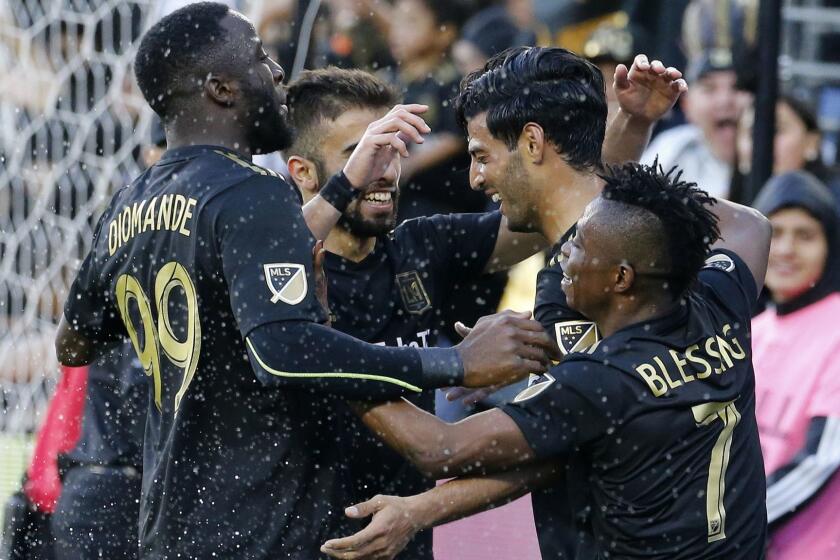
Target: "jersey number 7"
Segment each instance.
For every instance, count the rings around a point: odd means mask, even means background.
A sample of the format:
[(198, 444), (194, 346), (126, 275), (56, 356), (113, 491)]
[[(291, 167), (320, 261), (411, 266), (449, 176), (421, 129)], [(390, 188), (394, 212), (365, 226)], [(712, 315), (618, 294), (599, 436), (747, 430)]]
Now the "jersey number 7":
[(723, 422), (723, 427), (713, 447), (710, 461), (706, 492), (707, 526), (709, 543), (725, 539), (725, 526), (726, 514), (724, 506), (725, 476), (729, 461), (732, 438), (733, 432), (741, 417), (735, 406), (734, 401), (727, 402), (708, 402), (691, 408), (697, 427), (707, 426), (719, 419)]
[[(176, 413), (197, 368), (201, 346), (201, 332), (195, 286), (186, 269), (179, 263), (173, 261), (164, 265), (156, 274), (154, 294), (157, 311), (157, 325), (153, 318), (151, 304), (137, 279), (129, 274), (124, 274), (119, 277), (116, 284), (117, 305), (126, 328), (146, 374), (152, 376), (154, 385), (154, 402), (160, 412), (161, 408), (161, 369), (160, 358), (161, 350), (174, 365), (183, 370), (182, 383), (175, 397), (174, 409)], [(169, 301), (174, 288), (179, 288), (183, 291), (186, 302), (186, 336), (184, 340), (177, 339), (169, 312)], [(138, 332), (129, 313), (129, 303), (135, 299), (139, 312), (143, 333), (142, 348)]]

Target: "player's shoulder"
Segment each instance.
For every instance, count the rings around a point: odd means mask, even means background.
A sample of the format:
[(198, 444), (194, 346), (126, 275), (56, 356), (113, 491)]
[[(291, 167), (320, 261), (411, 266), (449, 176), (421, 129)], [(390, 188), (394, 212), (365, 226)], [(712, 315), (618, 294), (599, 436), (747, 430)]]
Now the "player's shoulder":
[(751, 271), (748, 266), (735, 252), (725, 249), (716, 249), (709, 254), (703, 266), (698, 274), (698, 281), (692, 290), (691, 295), (711, 305), (727, 309), (736, 313), (741, 316), (751, 317), (753, 308), (758, 298), (756, 283)]

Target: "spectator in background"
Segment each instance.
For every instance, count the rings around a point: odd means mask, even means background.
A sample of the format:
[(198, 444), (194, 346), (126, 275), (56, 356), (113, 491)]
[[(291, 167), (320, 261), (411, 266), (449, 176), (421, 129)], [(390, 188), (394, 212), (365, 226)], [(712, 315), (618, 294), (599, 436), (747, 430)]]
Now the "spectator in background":
[(840, 333), (835, 324), (840, 312), (840, 223), (831, 194), (815, 177), (805, 172), (795, 171), (782, 174), (770, 180), (757, 198), (755, 206), (771, 220), (773, 232), (766, 283), (774, 305), (752, 320), (753, 359), (756, 379), (756, 412), (768, 482), (767, 509), (770, 532), (769, 560), (827, 559), (840, 557), (840, 433)]
[[(803, 96), (791, 93), (786, 93), (779, 96), (776, 107), (776, 128), (774, 140), (774, 155), (773, 174), (777, 175), (791, 171), (805, 170), (814, 175), (828, 187), (840, 208), (840, 179), (836, 171), (823, 164), (820, 151), (822, 137), (813, 108)], [(733, 182), (733, 190), (750, 172), (752, 160), (752, 138), (754, 118), (754, 111), (751, 107), (746, 109), (739, 121), (737, 147), (738, 175)]]
[(657, 158), (665, 170), (677, 164), (683, 169), (685, 180), (697, 183), (712, 196), (728, 198), (736, 154), (736, 133), (738, 120), (748, 97), (736, 88), (737, 79), (733, 52), (742, 42), (744, 23), (743, 13), (734, 2), (723, 12), (719, 9), (721, 2), (696, 0), (688, 6), (684, 17), (683, 40), (688, 56), (686, 76), (690, 88), (680, 101), (688, 123), (665, 131), (655, 138), (642, 158), (642, 162), (650, 164)]
[(522, 33), (502, 6), (493, 6), (482, 11), (473, 16), (465, 23), (460, 37), (452, 47), (452, 57), (459, 74), (464, 76), (483, 67), (490, 57), (512, 46), (518, 46), (517, 41)]
[[(470, 189), (468, 172), (470, 165), (464, 133), (457, 122), (451, 101), (457, 94), (461, 77), (451, 60), (450, 51), (468, 14), (467, 3), (454, 0), (397, 0), (391, 13), (389, 43), (392, 55), (397, 62), (396, 73), (391, 79), (403, 93), (404, 102), (429, 105), (429, 110), (422, 116), (432, 129), (422, 145), (412, 145), (410, 157), (402, 161), (401, 192), (398, 221), (417, 217), (458, 212), (481, 212), (495, 207), (482, 192)], [(453, 284), (449, 307), (445, 310), (441, 321), (448, 341), (460, 340), (451, 328), (457, 320), (472, 325), (479, 317), (495, 312), (506, 282), (506, 273), (485, 275), (481, 280)]]
[(619, 107), (617, 97), (611, 82), (618, 64), (624, 64), (629, 68), (633, 61), (634, 52), (643, 52), (636, 43), (633, 32), (626, 25), (622, 26), (608, 23), (597, 28), (584, 45), (582, 55), (600, 69), (607, 85), (606, 90), (606, 96), (608, 108), (607, 123), (611, 122), (612, 118)]
[(423, 144), (412, 147), (411, 156), (403, 162), (401, 179), (403, 183), (399, 220), (439, 213), (484, 211), (488, 200), (481, 194), (470, 190), (468, 180), (469, 159), (463, 134), (458, 125), (450, 102), (457, 93), (460, 76), (450, 58), (449, 52), (458, 35), (467, 13), (462, 4), (452, 0), (397, 0), (392, 11), (389, 38), (391, 53), (397, 64), (391, 80), (402, 90), (405, 103), (419, 103), (428, 105), (430, 109), (424, 116), (432, 131)]

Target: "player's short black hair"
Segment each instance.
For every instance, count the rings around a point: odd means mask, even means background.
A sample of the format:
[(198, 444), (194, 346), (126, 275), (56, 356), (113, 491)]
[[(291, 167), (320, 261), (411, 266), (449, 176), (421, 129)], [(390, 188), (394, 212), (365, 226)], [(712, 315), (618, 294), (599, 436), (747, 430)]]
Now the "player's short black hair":
[(466, 129), (468, 119), (486, 111), (488, 129), (492, 136), (503, 141), (511, 151), (515, 148), (523, 128), (529, 122), (535, 122), (543, 128), (547, 138), (570, 165), (577, 170), (591, 170), (599, 168), (601, 163), (601, 151), (606, 129), (607, 108), (603, 76), (596, 66), (567, 50), (559, 48), (525, 47), (514, 47), (497, 54), (488, 61), (484, 68), (468, 75), (462, 81), (459, 94), (455, 101), (455, 108), (460, 125)]
[(171, 116), (173, 107), (179, 99), (200, 93), (201, 83), (208, 73), (218, 69), (230, 55), (230, 45), (226, 45), (227, 34), (220, 22), (230, 10), (225, 4), (214, 2), (199, 2), (185, 6), (164, 17), (150, 28), (142, 38), (135, 58), (134, 69), (138, 84), (146, 100), (164, 122)]
[[(291, 123), (295, 131), (295, 139), (292, 146), (286, 151), (287, 155), (298, 155), (314, 161), (318, 165), (322, 165), (322, 155), (320, 149), (322, 137), (321, 125), (326, 121), (334, 120), (350, 109), (368, 109), (389, 108), (399, 102), (399, 96), (395, 89), (386, 82), (362, 70), (329, 67), (324, 69), (303, 71), (288, 87), (287, 98)], [(323, 181), (327, 178), (320, 175), (324, 170), (318, 168), (319, 179)]]
[[(605, 183), (601, 196), (605, 199), (635, 207), (654, 215), (661, 225), (666, 254), (664, 260), (669, 263), (670, 269), (668, 286), (674, 296), (679, 297), (691, 286), (707, 257), (710, 247), (720, 236), (717, 217), (708, 207), (714, 203), (714, 199), (696, 185), (681, 179), (682, 172), (675, 167), (665, 173), (657, 161), (651, 166), (635, 163), (628, 163), (617, 166), (610, 166), (602, 176)], [(646, 250), (656, 250), (652, 246)]]

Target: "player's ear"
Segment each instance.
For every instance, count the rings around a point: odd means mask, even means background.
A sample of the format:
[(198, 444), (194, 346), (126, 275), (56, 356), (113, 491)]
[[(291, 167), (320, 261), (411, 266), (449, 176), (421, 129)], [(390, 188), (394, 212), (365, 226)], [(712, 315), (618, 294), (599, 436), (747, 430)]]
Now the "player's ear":
[(320, 189), (320, 179), (318, 176), (317, 168), (314, 162), (299, 156), (290, 156), (287, 162), (288, 169), (291, 177), (306, 199), (315, 195)]
[(218, 76), (213, 74), (208, 74), (207, 78), (204, 83), (204, 94), (210, 99), (220, 105), (227, 107), (233, 106), (236, 98), (237, 92), (233, 83)]
[(623, 262), (615, 269), (614, 286), (613, 288), (616, 293), (626, 293), (631, 289), (635, 281), (635, 270), (629, 263)]
[(532, 163), (537, 164), (541, 164), (544, 156), (545, 142), (545, 136), (543, 128), (538, 123), (530, 122), (524, 126), (520, 135), (519, 144), (520, 148)]

